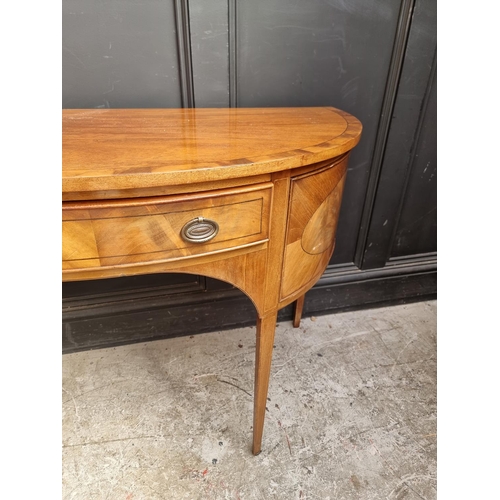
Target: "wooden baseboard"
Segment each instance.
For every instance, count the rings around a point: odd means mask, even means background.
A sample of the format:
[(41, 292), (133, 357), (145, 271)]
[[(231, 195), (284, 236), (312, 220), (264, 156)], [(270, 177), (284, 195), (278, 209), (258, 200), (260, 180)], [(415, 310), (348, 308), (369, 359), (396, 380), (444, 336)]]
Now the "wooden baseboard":
[[(136, 296), (133, 301), (117, 300), (111, 295), (98, 303), (87, 301), (78, 304), (67, 302), (63, 308), (63, 336), (62, 345), (63, 353), (67, 353), (202, 333), (255, 325), (256, 314), (253, 304), (243, 293), (236, 289), (223, 289), (208, 292), (199, 289), (176, 294), (154, 295), (148, 294)], [(435, 254), (391, 261), (384, 268), (366, 271), (360, 270), (353, 265), (329, 267), (317, 284), (306, 295), (303, 317), (367, 308), (372, 308), (437, 298), (437, 265)], [(293, 304), (279, 311), (278, 321), (292, 321)]]

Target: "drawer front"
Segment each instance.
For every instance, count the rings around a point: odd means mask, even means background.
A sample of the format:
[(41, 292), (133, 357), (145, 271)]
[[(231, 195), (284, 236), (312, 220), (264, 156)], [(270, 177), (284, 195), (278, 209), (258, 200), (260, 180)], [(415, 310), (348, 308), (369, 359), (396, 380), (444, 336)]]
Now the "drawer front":
[[(272, 194), (272, 182), (245, 188), (202, 193), (192, 196), (173, 196), (101, 202), (63, 203), (63, 270), (73, 270), (81, 268), (126, 266), (141, 263), (184, 259), (216, 252), (222, 252), (267, 241), (269, 233), (269, 217)], [(209, 241), (191, 241), (206, 237)]]

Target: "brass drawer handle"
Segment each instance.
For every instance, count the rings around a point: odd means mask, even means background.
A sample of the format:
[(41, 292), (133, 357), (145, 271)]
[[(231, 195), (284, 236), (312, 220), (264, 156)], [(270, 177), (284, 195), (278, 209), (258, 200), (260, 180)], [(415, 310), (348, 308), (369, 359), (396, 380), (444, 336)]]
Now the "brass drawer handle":
[(181, 236), (184, 241), (191, 243), (204, 243), (209, 241), (215, 237), (219, 230), (219, 226), (215, 221), (201, 217), (198, 217), (185, 224), (181, 231)]

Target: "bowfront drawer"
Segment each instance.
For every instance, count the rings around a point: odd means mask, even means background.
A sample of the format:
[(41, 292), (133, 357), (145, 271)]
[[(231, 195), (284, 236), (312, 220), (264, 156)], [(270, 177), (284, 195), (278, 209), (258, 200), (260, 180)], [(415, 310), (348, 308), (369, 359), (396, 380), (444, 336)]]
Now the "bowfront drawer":
[(97, 202), (63, 202), (63, 270), (69, 270), (123, 266), (139, 263), (158, 262), (193, 258), (197, 256), (260, 244), (268, 240), (269, 232), (269, 217), (272, 194), (272, 182), (238, 189), (213, 191), (186, 196), (172, 196)]

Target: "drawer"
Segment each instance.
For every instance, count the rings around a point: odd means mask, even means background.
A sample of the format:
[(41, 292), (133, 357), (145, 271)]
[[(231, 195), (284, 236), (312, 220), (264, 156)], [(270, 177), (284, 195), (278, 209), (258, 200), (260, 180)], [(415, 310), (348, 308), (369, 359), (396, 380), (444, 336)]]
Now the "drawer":
[(138, 263), (161, 262), (191, 258), (201, 255), (221, 252), (267, 242), (269, 234), (269, 218), (272, 195), (272, 182), (242, 188), (199, 193), (195, 195), (184, 195), (95, 202), (71, 202), (63, 203), (62, 239), (63, 243), (63, 270), (89, 269), (95, 267), (111, 267), (132, 265)]

